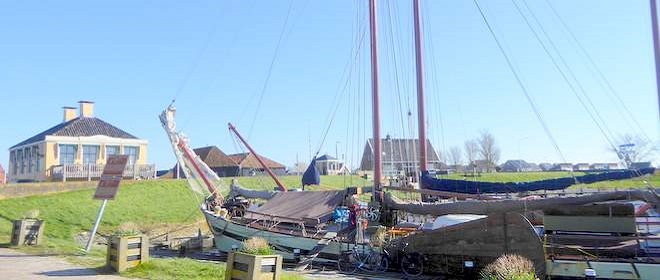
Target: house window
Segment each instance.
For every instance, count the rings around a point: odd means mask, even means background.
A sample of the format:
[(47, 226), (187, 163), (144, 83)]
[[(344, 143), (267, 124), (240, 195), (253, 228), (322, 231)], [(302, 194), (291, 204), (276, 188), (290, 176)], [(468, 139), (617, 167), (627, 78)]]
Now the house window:
[(77, 145), (72, 145), (60, 144), (59, 147), (59, 152), (60, 164), (63, 165), (68, 164), (66, 165), (71, 165), (75, 163), (75, 161), (77, 150)]
[(38, 146), (34, 146), (32, 149), (33, 153), (33, 156), (35, 163), (34, 171), (37, 172), (41, 170), (41, 159), (39, 155), (39, 150)]
[(129, 156), (128, 163), (130, 165), (132, 165), (136, 163), (136, 161), (139, 157), (139, 147), (124, 146), (124, 154)]
[(119, 155), (120, 153), (120, 147), (118, 146), (106, 146), (105, 149), (106, 160), (109, 156), (115, 155)]
[(30, 148), (26, 148), (25, 150), (25, 154), (27, 158), (27, 166), (28, 164), (27, 174), (32, 173), (33, 165), (32, 159), (33, 159), (32, 149)]
[(97, 145), (83, 145), (83, 164), (87, 165), (88, 164), (96, 164), (97, 161), (99, 157), (99, 153), (100, 147)]
[(11, 151), (10, 156), (10, 162), (13, 176), (17, 174), (17, 160), (16, 151)]
[(24, 166), (23, 151), (24, 150), (21, 149), (17, 150), (17, 154), (18, 168), (20, 168), (20, 172), (18, 173), (23, 174), (24, 172)]

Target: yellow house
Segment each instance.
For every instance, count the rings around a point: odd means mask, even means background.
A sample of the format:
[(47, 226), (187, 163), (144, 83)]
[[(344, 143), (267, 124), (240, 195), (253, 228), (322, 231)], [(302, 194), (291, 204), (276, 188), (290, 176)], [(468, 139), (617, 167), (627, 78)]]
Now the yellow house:
[(11, 147), (7, 177), (7, 182), (27, 182), (76, 179), (90, 180), (99, 178), (108, 156), (120, 154), (129, 155), (129, 163), (124, 173), (124, 177), (143, 178), (153, 178), (155, 174), (155, 165), (147, 165), (148, 141), (134, 136), (94, 116), (94, 103), (89, 101), (79, 101), (79, 115), (74, 107), (64, 107), (64, 116), (62, 122)]

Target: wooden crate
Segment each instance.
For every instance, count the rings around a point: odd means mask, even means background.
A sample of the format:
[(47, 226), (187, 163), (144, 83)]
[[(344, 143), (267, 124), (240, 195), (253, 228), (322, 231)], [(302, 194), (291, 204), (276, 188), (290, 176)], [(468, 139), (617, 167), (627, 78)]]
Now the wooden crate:
[(111, 236), (108, 243), (107, 256), (107, 265), (114, 269), (115, 271), (120, 272), (132, 267), (134, 267), (141, 263), (147, 262), (149, 258), (149, 241), (147, 236), (141, 235), (135, 236)]
[(38, 245), (42, 244), (45, 221), (36, 219), (22, 219), (13, 221), (13, 227), (12, 231), (11, 244), (14, 246), (31, 246)]
[(282, 264), (283, 259), (281, 255), (251, 255), (238, 252), (230, 252), (227, 259), (225, 279), (232, 280), (279, 280), (281, 276)]

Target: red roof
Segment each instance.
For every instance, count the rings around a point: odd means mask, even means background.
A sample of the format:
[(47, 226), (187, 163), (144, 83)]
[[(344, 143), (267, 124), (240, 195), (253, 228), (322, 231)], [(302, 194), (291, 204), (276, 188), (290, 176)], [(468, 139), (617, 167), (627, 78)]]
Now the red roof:
[[(238, 154), (229, 155), (228, 157), (238, 164), (242, 168), (262, 168), (261, 164), (260, 164), (255, 156), (251, 153), (242, 153)], [(279, 163), (267, 158), (263, 156), (259, 156), (265, 163), (269, 168), (285, 168), (285, 166)]]

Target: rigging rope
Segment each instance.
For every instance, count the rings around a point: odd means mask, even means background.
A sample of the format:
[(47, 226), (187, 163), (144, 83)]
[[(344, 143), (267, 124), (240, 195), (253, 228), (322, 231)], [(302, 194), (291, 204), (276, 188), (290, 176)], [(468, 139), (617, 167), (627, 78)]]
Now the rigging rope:
[(253, 128), (260, 110), (260, 107), (272, 74), (272, 71), (276, 62), (286, 29), (291, 13), (293, 4), (293, 0), (290, 0), (287, 12), (282, 29), (279, 36), (274, 53), (271, 59), (264, 82), (260, 91), (257, 103), (257, 106), (251, 122), (247, 137), (249, 139), (253, 130)]
[[(478, 2), (478, 0), (473, 0), (473, 1), (479, 12), (489, 32), (492, 36), (501, 53), (502, 54), (516, 81), (531, 107), (534, 112), (544, 131), (551, 142), (554, 148), (560, 157), (563, 162), (566, 162), (566, 158), (559, 147), (554, 137), (537, 107), (526, 87), (523, 83), (521, 77), (518, 72), (514, 67), (511, 59), (504, 49), (499, 39), (495, 33), (484, 12)], [(575, 178), (574, 174), (571, 170), (571, 175)]]
[[(545, 1), (556, 18), (557, 18), (564, 30), (572, 40), (571, 41), (577, 46), (580, 51), (578, 53), (582, 55), (588, 61), (589, 69), (593, 75), (598, 77), (597, 80), (601, 86), (605, 85), (606, 91), (623, 109), (626, 114), (618, 111), (626, 120), (626, 115), (633, 123), (646, 140), (650, 140), (649, 136), (647, 135), (637, 119), (622, 99), (609, 80), (604, 74), (600, 68), (595, 62), (595, 61), (568, 25), (549, 0), (545, 0)], [(528, 2), (524, 1), (526, 7)]]
[[(609, 134), (612, 134), (589, 97), (571, 70), (569, 66), (565, 61), (554, 44), (548, 36), (548, 39), (551, 45), (557, 54), (559, 59), (567, 70), (568, 74), (564, 71), (541, 38), (538, 32), (534, 29), (526, 15), (524, 14), (515, 0), (511, 0), (520, 16), (524, 19), (525, 23), (550, 59), (555, 67), (569, 87), (571, 91), (576, 97), (580, 103), (587, 112), (592, 120), (596, 125), (608, 143), (616, 150), (616, 146), (611, 139)], [(574, 85), (570, 80), (568, 76), (572, 76), (577, 86), (582, 92), (584, 100), (579, 94)], [(585, 102), (585, 98), (595, 112), (592, 112), (589, 107)], [(541, 28), (542, 32), (547, 35), (542, 27)], [(599, 123), (599, 118), (603, 123)]]

